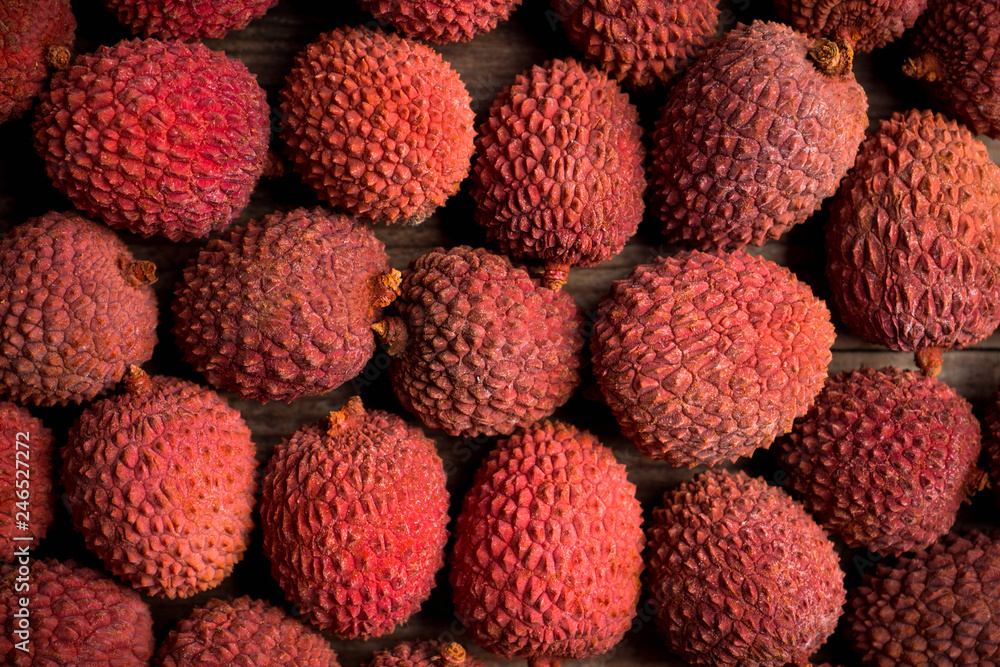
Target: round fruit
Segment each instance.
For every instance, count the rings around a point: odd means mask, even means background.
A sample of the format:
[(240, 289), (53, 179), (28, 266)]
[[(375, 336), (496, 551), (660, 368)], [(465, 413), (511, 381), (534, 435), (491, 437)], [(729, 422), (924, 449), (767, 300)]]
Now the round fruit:
[(117, 384), (131, 364), (140, 364), (150, 359), (156, 342), (157, 302), (150, 284), (155, 280), (155, 266), (149, 261), (136, 261), (125, 244), (110, 229), (71, 213), (50, 212), (14, 227), (0, 243), (0, 392), (19, 402), (47, 405), (86, 402)]
[(360, 0), (361, 6), (375, 16), (376, 20), (387, 20), (406, 37), (441, 43), (467, 41), (496, 27), (497, 23), (506, 20), (514, 9), (521, 4), (522, 0), (477, 0), (473, 2), (466, 0)]
[(667, 639), (668, 649), (694, 665), (752, 665), (782, 667), (787, 663), (808, 664), (808, 658), (834, 631), (845, 599), (844, 578), (833, 543), (809, 515), (785, 493), (741, 472), (710, 470), (666, 493), (663, 506), (654, 510), (648, 534), (649, 550), (649, 583), (657, 609), (656, 620)]
[(175, 317), (174, 331), (184, 357), (215, 386), (263, 402), (326, 393), (358, 374), (374, 352), (375, 342), (371, 327), (395, 296), (400, 274), (390, 270), (383, 244), (360, 222), (318, 208), (273, 214), (231, 230), (225, 237), (212, 240), (185, 271), (172, 306)]
[(388, 633), (416, 612), (428, 595), (444, 562), (448, 501), (443, 464), (431, 440), (393, 414), (365, 410), (357, 396), (327, 419), (300, 429), (276, 447), (267, 467), (260, 510), (265, 552), (270, 560), (272, 574), (287, 596), (316, 626), (343, 639), (377, 637)]
[(856, 52), (869, 52), (888, 43), (901, 36), (904, 31), (913, 27), (917, 19), (926, 8), (929, 0), (775, 0), (775, 9), (781, 17), (795, 28), (813, 37), (823, 37), (843, 40), (849, 43)]
[(623, 465), (592, 435), (560, 423), (546, 422), (532, 425), (499, 442), (478, 471), (457, 520), (455, 545), (451, 557), (451, 579), (456, 613), (478, 645), (500, 656), (527, 658), (531, 665), (549, 664), (560, 659), (581, 659), (604, 654), (620, 641), (634, 619), (639, 596), (643, 543), (641, 508)]
[(228, 667), (232, 665), (271, 667), (339, 667), (335, 653), (322, 636), (282, 610), (267, 603), (244, 596), (233, 600), (210, 599), (203, 605), (197, 607), (172, 630), (158, 651), (158, 666), (163, 667)]
[(637, 112), (615, 83), (600, 72), (571, 60), (552, 60), (518, 76), (495, 100), (476, 140), (478, 155), (474, 168), (472, 195), (477, 204), (476, 220), (504, 253), (520, 259), (540, 260), (546, 264), (546, 281), (555, 288), (564, 283), (570, 266), (592, 266), (618, 254), (637, 228), (644, 212), (643, 194), (645, 190), (644, 152)]
[(845, 43), (822, 39), (815, 41), (781, 24), (754, 22), (751, 26), (739, 25), (706, 50), (674, 87), (654, 132), (650, 187), (655, 206), (669, 236), (703, 249), (735, 250), (777, 238), (791, 226), (803, 222), (831, 195), (852, 165), (868, 124), (866, 95), (851, 73), (852, 51)]
[(464, 245), (448, 250), (438, 248), (413, 261), (404, 276), (395, 306), (402, 318), (391, 317), (376, 325), (376, 332), (387, 341), (390, 354), (397, 355), (389, 370), (394, 390), (402, 405), (429, 427), (464, 436), (509, 434), (516, 428), (544, 418), (567, 401), (580, 380), (580, 353), (583, 345), (580, 314), (569, 294), (539, 286), (523, 269), (513, 266), (506, 257)]
[(0, 123), (19, 117), (30, 108), (34, 100), (42, 91), (52, 71), (65, 68), (69, 63), (76, 25), (69, 0), (6, 0), (0, 4)]
[(174, 241), (196, 238), (226, 228), (246, 205), (263, 169), (270, 134), (269, 109), (264, 92), (243, 64), (203, 45), (148, 39), (123, 41), (76, 58), (70, 68), (53, 76), (50, 89), (43, 95), (34, 123), (35, 145), (53, 182), (77, 208), (115, 227), (148, 236), (157, 234)]
[(791, 428), (794, 418), (805, 412), (823, 385), (835, 336), (828, 309), (790, 271), (766, 259), (739, 252), (716, 255), (689, 250), (636, 268), (630, 278), (613, 282), (610, 295), (600, 304), (591, 341), (595, 377), (624, 434), (646, 455), (679, 466), (710, 465), (748, 456)]
[(144, 37), (181, 40), (198, 40), (206, 38), (222, 38), (229, 30), (245, 28), (251, 20), (264, 15), (268, 9), (277, 4), (277, 0), (215, 0), (208, 2), (201, 0), (102, 0), (108, 9), (117, 14), (118, 21), (131, 29), (134, 34)]
[(134, 366), (125, 381), (125, 393), (96, 402), (85, 410), (70, 430), (64, 453), (63, 480), (74, 524), (88, 545), (116, 575), (147, 595), (184, 598), (217, 585), (230, 573), (248, 546), (256, 485), (256, 450), (242, 416), (215, 392), (186, 381), (162, 376), (150, 377)]
[[(54, 519), (56, 495), (53, 488), (55, 475), (53, 458), (56, 447), (51, 431), (24, 408), (8, 402), (0, 402), (0, 468), (0, 507), (8, 510), (0, 512), (0, 561), (12, 561), (19, 547), (29, 546), (33, 548), (45, 535)], [(25, 537), (33, 538), (29, 543)]]
[(942, 350), (967, 347), (991, 334), (1000, 323), (1000, 167), (993, 163), (984, 144), (962, 126), (937, 114), (912, 110), (883, 120), (861, 147), (857, 160), (834, 200), (827, 229), (828, 275), (834, 300), (845, 323), (866, 340), (898, 350), (916, 351), (918, 364), (931, 376), (940, 371)]
[(440, 55), (427, 46), (396, 35), (362, 28), (339, 28), (320, 36), (300, 53), (280, 95), (284, 138), (294, 167), (311, 187), (340, 210), (378, 222), (415, 224), (421, 222), (455, 193), (468, 173), (474, 146), (474, 118), (469, 95), (458, 74)]
[(719, 0), (649, 0), (642, 2), (631, 0), (552, 0), (552, 8), (562, 20), (569, 40), (591, 60), (623, 84), (640, 88), (650, 87), (667, 81), (686, 66), (689, 59), (701, 53), (715, 35), (719, 20)]

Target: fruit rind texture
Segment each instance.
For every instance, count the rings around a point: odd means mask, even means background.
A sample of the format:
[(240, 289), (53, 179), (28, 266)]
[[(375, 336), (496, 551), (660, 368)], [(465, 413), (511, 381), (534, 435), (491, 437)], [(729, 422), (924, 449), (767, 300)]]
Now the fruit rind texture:
[(63, 456), (63, 481), (74, 526), (83, 536), (88, 548), (99, 556), (112, 573), (147, 595), (171, 598), (185, 598), (216, 586), (231, 573), (249, 544), (256, 485), (256, 451), (249, 429), (238, 412), (214, 391), (184, 380), (163, 376), (149, 376), (134, 366), (125, 382), (125, 392), (91, 404), (71, 427)]
[(277, 400), (289, 401), (304, 395), (316, 395), (331, 391), (359, 373), (376, 349), (371, 325), (380, 318), (381, 308), (394, 298), (399, 274), (391, 272), (384, 246), (365, 225), (346, 216), (316, 208), (277, 213), (235, 228), (221, 238), (212, 239), (185, 270), (172, 303), (175, 336), (186, 360), (213, 385), (261, 402)]
[(300, 52), (281, 92), (282, 133), (293, 168), (300, 173), (304, 181), (337, 209), (380, 223), (418, 224), (456, 193), (469, 172), (475, 132), (471, 99), (457, 72), (431, 47), (394, 34), (363, 28), (338, 28), (321, 35)]
[(486, 667), (482, 660), (468, 654), (463, 646), (455, 642), (445, 642), (437, 640), (420, 640), (418, 641), (404, 641), (391, 648), (384, 649), (376, 652), (370, 660), (364, 663), (361, 667)]
[(662, 507), (654, 508), (648, 534), (648, 583), (657, 612), (656, 622), (666, 637), (667, 648), (694, 665), (755, 665), (782, 667), (787, 663), (803, 665), (834, 631), (845, 600), (844, 577), (833, 542), (807, 512), (786, 493), (740, 471), (734, 472), (712, 469), (665, 493)]
[(251, 20), (263, 16), (267, 10), (277, 4), (277, 0), (214, 0), (210, 3), (197, 0), (103, 0), (104, 5), (117, 16), (118, 22), (127, 27), (137, 36), (171, 40), (199, 40), (207, 38), (223, 38), (229, 31), (245, 28)]
[(451, 557), (451, 582), (456, 613), (479, 646), (502, 657), (522, 657), (537, 665), (546, 660), (581, 659), (604, 654), (620, 642), (635, 617), (639, 594), (644, 540), (640, 505), (622, 464), (593, 435), (566, 424), (545, 421), (528, 427), (499, 442), (477, 472), (456, 524), (456, 540)]
[(386, 20), (408, 38), (425, 40), (441, 44), (468, 41), (495, 28), (499, 22), (507, 20), (512, 12), (521, 4), (522, 0), (478, 0), (474, 2), (463, 0), (359, 0), (362, 7), (373, 14), (377, 20)]
[(34, 547), (45, 535), (55, 518), (55, 465), (53, 459), (56, 447), (52, 431), (26, 409), (13, 403), (0, 401), (0, 467), (5, 468), (0, 475), (0, 562), (12, 562), (19, 547), (29, 545)]
[(73, 213), (50, 212), (14, 227), (0, 242), (0, 393), (18, 402), (45, 406), (87, 402), (113, 387), (124, 376), (130, 364), (140, 364), (150, 359), (155, 345), (158, 314), (156, 298), (150, 284), (155, 278), (155, 268), (151, 262), (136, 260), (125, 243), (106, 227)]
[(123, 41), (77, 57), (68, 69), (57, 73), (42, 98), (33, 125), (35, 146), (54, 185), (80, 210), (117, 229), (125, 229), (146, 236), (158, 235), (172, 241), (191, 240), (228, 227), (246, 206), (263, 170), (270, 132), (269, 109), (264, 91), (243, 63), (199, 44), (146, 39)]
[(590, 344), (595, 378), (623, 433), (646, 455), (676, 466), (712, 465), (750, 455), (758, 448), (767, 448), (775, 437), (790, 430), (794, 418), (804, 413), (824, 384), (835, 335), (827, 306), (788, 270), (767, 259), (740, 252), (711, 254), (698, 251), (683, 251), (674, 256), (639, 265), (628, 278), (612, 283), (610, 293), (599, 305)]
[(912, 28), (928, 4), (928, 0), (775, 0), (775, 9), (781, 18), (798, 30), (811, 36), (845, 40), (850, 43), (856, 52), (865, 53), (881, 47), (898, 38), (907, 30)]

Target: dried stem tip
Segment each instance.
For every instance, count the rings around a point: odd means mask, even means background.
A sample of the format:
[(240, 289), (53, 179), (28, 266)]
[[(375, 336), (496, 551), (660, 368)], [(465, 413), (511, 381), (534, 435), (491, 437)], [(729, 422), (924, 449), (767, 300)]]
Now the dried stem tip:
[(143, 261), (122, 262), (122, 272), (126, 282), (131, 286), (136, 287), (153, 284), (156, 280), (156, 267), (153, 262), (142, 260)]
[(397, 269), (392, 269), (387, 273), (376, 276), (373, 288), (372, 299), (372, 310), (376, 309), (383, 308), (391, 304), (400, 293), (401, 274)]
[(57, 70), (63, 70), (68, 67), (71, 59), (71, 53), (67, 47), (60, 45), (53, 45), (48, 47), (46, 54), (46, 61), (50, 69)]
[(943, 350), (939, 347), (927, 347), (916, 351), (915, 358), (917, 364), (925, 376), (932, 377), (937, 376), (941, 371), (943, 363)]
[(442, 646), (440, 652), (440, 664), (444, 667), (460, 667), (465, 664), (466, 656), (466, 652), (463, 646), (455, 642), (449, 642)]
[(137, 396), (148, 395), (152, 390), (152, 381), (148, 374), (135, 364), (129, 365), (129, 367), (123, 379), (124, 390), (128, 393)]
[(387, 347), (387, 351), (390, 356), (396, 356), (406, 349), (408, 342), (408, 334), (405, 321), (398, 317), (387, 317), (371, 326), (372, 330)]
[(360, 396), (351, 396), (342, 409), (329, 413), (328, 422), (327, 435), (333, 437), (342, 432), (351, 420), (364, 414), (364, 407)]
[(570, 266), (563, 264), (547, 264), (543, 273), (541, 282), (544, 287), (554, 290), (559, 290), (567, 283)]
[(839, 39), (835, 40), (820, 38), (815, 43), (808, 53), (808, 57), (813, 60), (816, 66), (820, 71), (829, 76), (842, 76), (850, 72), (853, 66), (853, 49), (847, 41)]

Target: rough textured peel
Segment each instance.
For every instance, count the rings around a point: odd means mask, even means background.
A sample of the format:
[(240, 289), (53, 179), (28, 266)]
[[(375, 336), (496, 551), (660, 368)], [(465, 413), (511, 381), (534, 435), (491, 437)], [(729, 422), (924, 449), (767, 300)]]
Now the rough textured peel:
[(704, 52), (673, 88), (654, 131), (650, 183), (651, 199), (669, 237), (701, 248), (738, 249), (778, 237), (791, 226), (803, 222), (831, 195), (851, 166), (867, 125), (867, 97), (851, 72), (852, 52), (844, 42), (815, 41), (782, 24), (755, 22), (749, 26), (739, 24)]
[(46, 405), (87, 402), (118, 383), (129, 365), (147, 362), (156, 343), (157, 302), (150, 284), (156, 277), (152, 262), (135, 260), (128, 248), (110, 229), (71, 213), (50, 212), (15, 227), (0, 242), (0, 394), (19, 402)]
[(160, 235), (174, 241), (191, 239), (226, 228), (246, 205), (262, 171), (270, 133), (269, 109), (263, 89), (242, 63), (201, 45), (147, 39), (122, 41), (76, 58), (68, 69), (55, 75), (37, 111), (33, 127), (36, 148), (44, 160), (49, 177), (77, 208), (115, 228), (125, 229), (147, 236)]
[(414, 260), (404, 275), (396, 305), (400, 318), (387, 318), (380, 328), (392, 354), (397, 355), (389, 368), (394, 390), (402, 405), (429, 427), (464, 436), (504, 434), (546, 417), (567, 401), (580, 380), (580, 355), (583, 344), (580, 313), (568, 294), (540, 286), (523, 269), (513, 266), (506, 257), (464, 245), (448, 250), (439, 248)]
[(823, 385), (835, 335), (828, 309), (790, 271), (766, 259), (739, 252), (715, 254), (687, 251), (637, 267), (628, 279), (616, 281), (597, 312), (591, 344), (595, 378), (624, 433), (646, 455), (679, 466), (709, 465), (750, 455), (790, 429), (794, 418), (804, 413)]
[(277, 4), (277, 0), (213, 0), (209, 2), (202, 0), (103, 0), (106, 7), (117, 15), (118, 21), (129, 28), (136, 36), (183, 40), (198, 40), (206, 38), (223, 38), (228, 31), (243, 28), (253, 19), (263, 16), (266, 11)]
[(314, 625), (341, 638), (369, 638), (387, 634), (417, 611), (435, 583), (435, 575), (444, 563), (448, 501), (443, 464), (431, 440), (397, 416), (377, 410), (366, 411), (357, 397), (327, 419), (300, 429), (276, 447), (267, 467), (260, 508), (265, 552), (271, 563), (271, 571), (290, 601), (298, 606)]
[(477, 644), (499, 656), (528, 658), (530, 664), (598, 656), (614, 647), (633, 623), (639, 594), (643, 543), (641, 508), (623, 465), (593, 435), (555, 421), (532, 425), (499, 442), (477, 472), (472, 489), (466, 494), (456, 526), (456, 541), (451, 557), (451, 581), (456, 612)]
[(218, 585), (240, 560), (249, 542), (256, 485), (256, 450), (242, 416), (213, 391), (180, 379), (148, 375), (133, 367), (122, 393), (89, 405), (70, 430), (67, 447), (63, 450), (63, 480), (74, 525), (83, 535), (87, 545), (113, 573), (147, 595), (185, 598)]
[(351, 214), (386, 223), (419, 223), (456, 192), (469, 171), (475, 135), (470, 97), (457, 72), (429, 46), (392, 34), (361, 28), (339, 28), (319, 36), (300, 53), (281, 93), (282, 132), (293, 167), (301, 174), (305, 182), (336, 207)]
[(834, 546), (820, 526), (784, 492), (742, 472), (710, 470), (666, 493), (662, 506), (654, 509), (649, 534), (649, 587), (657, 609), (656, 620), (667, 641), (667, 648), (694, 665), (752, 665), (782, 667), (788, 663), (807, 666), (809, 657), (834, 631), (845, 599), (844, 578)]
[(856, 52), (869, 52), (876, 48), (881, 47), (901, 36), (905, 30), (911, 29), (928, 4), (928, 0), (775, 0), (774, 6), (780, 17), (795, 28), (811, 36), (845, 40), (850, 43)]
[(376, 19), (388, 21), (406, 37), (440, 43), (468, 41), (477, 35), (488, 32), (504, 21), (523, 0), (360, 0), (361, 6), (374, 15)]
[[(45, 535), (54, 520), (56, 506), (54, 458), (56, 446), (51, 431), (26, 409), (10, 402), (0, 402), (0, 561), (12, 561), (18, 547), (30, 546), (34, 548)], [(29, 536), (34, 539), (28, 543), (22, 539)]]

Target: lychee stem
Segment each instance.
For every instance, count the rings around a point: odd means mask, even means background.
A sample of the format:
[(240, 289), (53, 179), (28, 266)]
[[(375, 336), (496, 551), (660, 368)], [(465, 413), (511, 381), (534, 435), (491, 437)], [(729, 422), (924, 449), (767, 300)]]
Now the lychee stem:
[(440, 650), (440, 664), (445, 667), (460, 667), (466, 663), (466, 652), (463, 646), (455, 642), (450, 642), (443, 645)]
[(916, 362), (918, 366), (924, 374), (929, 377), (935, 377), (940, 373), (943, 363), (943, 351), (941, 347), (934, 346), (920, 349), (916, 351), (915, 356)]
[(374, 332), (386, 346), (390, 356), (396, 356), (406, 349), (409, 341), (407, 329), (405, 321), (401, 318), (397, 317), (387, 317), (373, 324), (371, 328)]
[(974, 466), (970, 469), (963, 486), (964, 503), (971, 503), (974, 496), (978, 493), (986, 488), (990, 485), (989, 477), (987, 472), (976, 466)]
[(843, 76), (852, 70), (853, 64), (853, 49), (847, 41), (841, 39), (835, 40), (820, 37), (808, 52), (808, 57), (812, 59), (818, 69), (823, 73), (829, 76)]
[(352, 420), (364, 415), (364, 408), (362, 400), (359, 396), (352, 396), (341, 409), (330, 413), (328, 417), (328, 422), (327, 435), (332, 437), (342, 432)]
[(156, 267), (154, 263), (149, 261), (142, 260), (124, 264), (122, 268), (124, 278), (131, 287), (136, 287), (153, 284), (156, 280)]
[(936, 56), (930, 53), (923, 53), (913, 58), (907, 59), (902, 66), (902, 71), (904, 75), (908, 77), (933, 83), (941, 79), (942, 73), (942, 69)]
[(550, 263), (545, 266), (541, 281), (543, 286), (549, 289), (555, 290), (559, 290), (567, 283), (570, 266), (566, 264), (560, 264)]
[(401, 274), (397, 269), (392, 269), (388, 272), (375, 277), (372, 289), (372, 300), (371, 305), (372, 311), (387, 307), (400, 295)]
[(128, 369), (126, 374), (123, 379), (124, 390), (131, 395), (140, 396), (149, 394), (152, 390), (152, 381), (148, 374), (137, 365), (131, 364)]
[(71, 54), (68, 48), (62, 45), (50, 45), (46, 52), (46, 61), (51, 70), (63, 70), (68, 67), (71, 59)]

